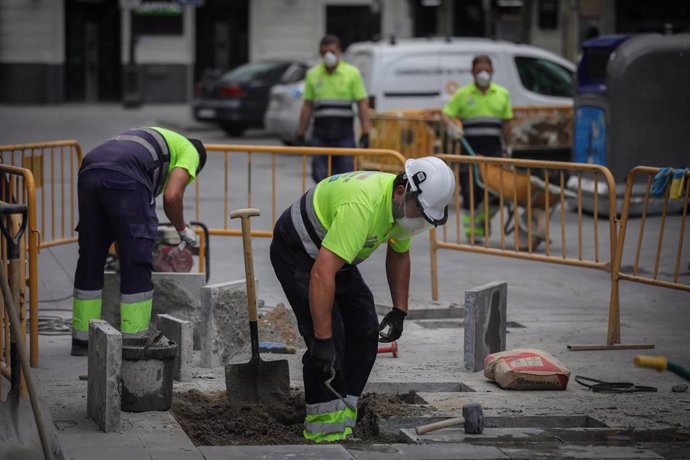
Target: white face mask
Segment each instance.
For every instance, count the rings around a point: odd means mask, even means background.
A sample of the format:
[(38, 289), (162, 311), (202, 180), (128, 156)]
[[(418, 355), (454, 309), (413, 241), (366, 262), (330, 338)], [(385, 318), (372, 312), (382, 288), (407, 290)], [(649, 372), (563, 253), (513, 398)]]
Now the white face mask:
[(324, 63), (326, 67), (331, 68), (335, 67), (338, 62), (338, 58), (336, 54), (330, 51), (329, 51), (324, 54), (323, 59), (323, 63)]
[(485, 87), (489, 85), (491, 81), (491, 75), (489, 72), (485, 71), (481, 71), (476, 75), (475, 79), (477, 85), (481, 87)]
[(428, 230), (432, 225), (422, 217), (417, 217), (411, 218), (406, 215), (407, 203), (407, 199), (404, 199), (400, 206), (403, 211), (403, 216), (396, 219), (390, 233), (390, 237), (397, 240), (405, 240), (410, 239), (414, 236), (422, 233)]

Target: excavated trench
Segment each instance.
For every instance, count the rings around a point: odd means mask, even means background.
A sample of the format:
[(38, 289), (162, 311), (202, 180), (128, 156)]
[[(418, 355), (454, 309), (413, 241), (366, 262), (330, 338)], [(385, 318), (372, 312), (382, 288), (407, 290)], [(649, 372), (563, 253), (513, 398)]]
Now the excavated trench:
[[(195, 445), (267, 445), (306, 444), (302, 433), (305, 414), (303, 391), (292, 391), (290, 397), (277, 403), (268, 404), (232, 403), (228, 401), (224, 391), (208, 393), (192, 390), (174, 395), (172, 413)], [(415, 418), (424, 416), (431, 411), (414, 392), (400, 395), (394, 395), (375, 393), (364, 394), (358, 405), (358, 420), (353, 433), (353, 439), (345, 441), (349, 443), (381, 443), (404, 442), (402, 437), (398, 434), (382, 432), (379, 427), (381, 420), (391, 417)]]

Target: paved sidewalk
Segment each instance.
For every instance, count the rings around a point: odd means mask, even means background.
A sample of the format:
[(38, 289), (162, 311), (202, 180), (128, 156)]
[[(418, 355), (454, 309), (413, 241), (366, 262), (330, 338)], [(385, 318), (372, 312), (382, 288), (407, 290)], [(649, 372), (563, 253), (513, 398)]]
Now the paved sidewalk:
[[(684, 383), (673, 374), (635, 368), (632, 362), (637, 350), (570, 352), (565, 346), (575, 343), (606, 343), (610, 275), (599, 271), (467, 253), (448, 251), (439, 253), (441, 303), (463, 303), (465, 290), (494, 281), (508, 282), (508, 319), (526, 327), (508, 329), (507, 348), (532, 347), (546, 350), (560, 359), (573, 373), (609, 381), (625, 381), (657, 387), (659, 392), (615, 395), (594, 394), (572, 381), (565, 392), (522, 392), (501, 390), (481, 375), (463, 370), (463, 330), (456, 318), (446, 319), (443, 327), (429, 328), (416, 321), (406, 321), (398, 358), (380, 355), (370, 378), (371, 384), (412, 383), (424, 388), (430, 383), (461, 383), (476, 391), (451, 393), (419, 392), (438, 415), (457, 416), (464, 402), (480, 401), (487, 416), (536, 417), (559, 415), (589, 416), (613, 428), (677, 432), (677, 443), (690, 439), (690, 403), (690, 393), (671, 393), (671, 385)], [(86, 372), (86, 358), (69, 357), (70, 336), (40, 336), (40, 366), (33, 371), (43, 398), (49, 405), (64, 446), (74, 459), (112, 459), (329, 458), (336, 459), (413, 458), (444, 459), (465, 457), (474, 458), (677, 458), (690, 456), (646, 443), (636, 444), (627, 438), (576, 444), (564, 441), (552, 450), (533, 450), (527, 437), (522, 448), (501, 446), (494, 439), (487, 445), (473, 445), (456, 438), (425, 445), (392, 445), (368, 447), (355, 444), (320, 446), (195, 447), (169, 413), (122, 414), (121, 429), (115, 433), (102, 434), (86, 415), (86, 383), (78, 378)], [(256, 131), (241, 139), (229, 139), (222, 132), (191, 121), (188, 106), (144, 106), (141, 110), (127, 111), (116, 105), (67, 105), (54, 107), (24, 107), (0, 106), (0, 143), (5, 144), (76, 138), (86, 151), (122, 129), (140, 125), (164, 125), (181, 130), (210, 143), (279, 143)], [(690, 346), (688, 342), (690, 293), (625, 282), (621, 286), (621, 330), (623, 343), (655, 343), (656, 349), (642, 352), (661, 355), (690, 368)], [(41, 250), (39, 265), (40, 314), (70, 317), (73, 276), (77, 257), (76, 244)], [(212, 283), (244, 278), (241, 238), (212, 237)], [(418, 236), (413, 248), (411, 296), (417, 306), (430, 306), (430, 274), (428, 238)], [(260, 281), (259, 297), (269, 305), (286, 301), (268, 260), (269, 239), (257, 238), (253, 240), (255, 269)], [(379, 304), (391, 302), (383, 271), (385, 250), (381, 249), (360, 267)], [(222, 160), (209, 164), (202, 214), (216, 220), (223, 193), (223, 181), (218, 172)], [(195, 381), (175, 384), (175, 392), (195, 388), (206, 390), (224, 390), (223, 369), (195, 369)], [(280, 175), (287, 181), (297, 177), (297, 168), (281, 159)], [(293, 384), (300, 384), (299, 355), (289, 356)], [(298, 195), (298, 187), (282, 190), (279, 199), (288, 202)], [(232, 166), (244, 174), (239, 161)], [(577, 219), (571, 212), (566, 215), (571, 222)]]

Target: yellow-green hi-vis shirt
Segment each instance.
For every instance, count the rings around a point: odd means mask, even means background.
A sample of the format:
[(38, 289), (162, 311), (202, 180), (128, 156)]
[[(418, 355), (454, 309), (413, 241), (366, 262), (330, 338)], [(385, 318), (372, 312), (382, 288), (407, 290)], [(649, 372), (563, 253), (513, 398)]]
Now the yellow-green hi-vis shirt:
[(193, 144), (185, 137), (173, 131), (164, 128), (156, 127), (151, 128), (161, 134), (167, 143), (170, 154), (170, 160), (167, 178), (174, 168), (180, 168), (186, 170), (189, 175), (189, 184), (195, 179), (198, 166), (200, 161), (199, 154)]
[(322, 229), (316, 229), (317, 233), (325, 232), (321, 245), (351, 264), (357, 264), (369, 257), (379, 245), (388, 241), (395, 252), (404, 253), (410, 249), (411, 240), (394, 241), (390, 240), (390, 232), (394, 224), (392, 212), (392, 203), (393, 183), (396, 176), (388, 173), (365, 171), (356, 171), (330, 177), (320, 182), (314, 190), (313, 209)]

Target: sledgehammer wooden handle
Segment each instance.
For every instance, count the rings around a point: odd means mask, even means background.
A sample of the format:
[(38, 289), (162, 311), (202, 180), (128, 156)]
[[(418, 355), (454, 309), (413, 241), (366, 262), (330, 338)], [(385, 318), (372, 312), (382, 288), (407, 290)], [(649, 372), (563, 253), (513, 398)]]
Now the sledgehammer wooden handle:
[(260, 216), (260, 210), (256, 208), (245, 208), (236, 210), (230, 212), (230, 219), (241, 218), (242, 235), (245, 265), (245, 271), (247, 292), (248, 308), (248, 318), (250, 322), (256, 323), (258, 315), (257, 313), (256, 294), (255, 281), (253, 265), (253, 259), (251, 241), (251, 233), (250, 218), (256, 216)]
[(423, 434), (440, 429), (454, 426), (461, 425), (465, 423), (465, 419), (461, 417), (456, 418), (452, 418), (429, 424), (416, 427), (415, 432), (419, 435)]

